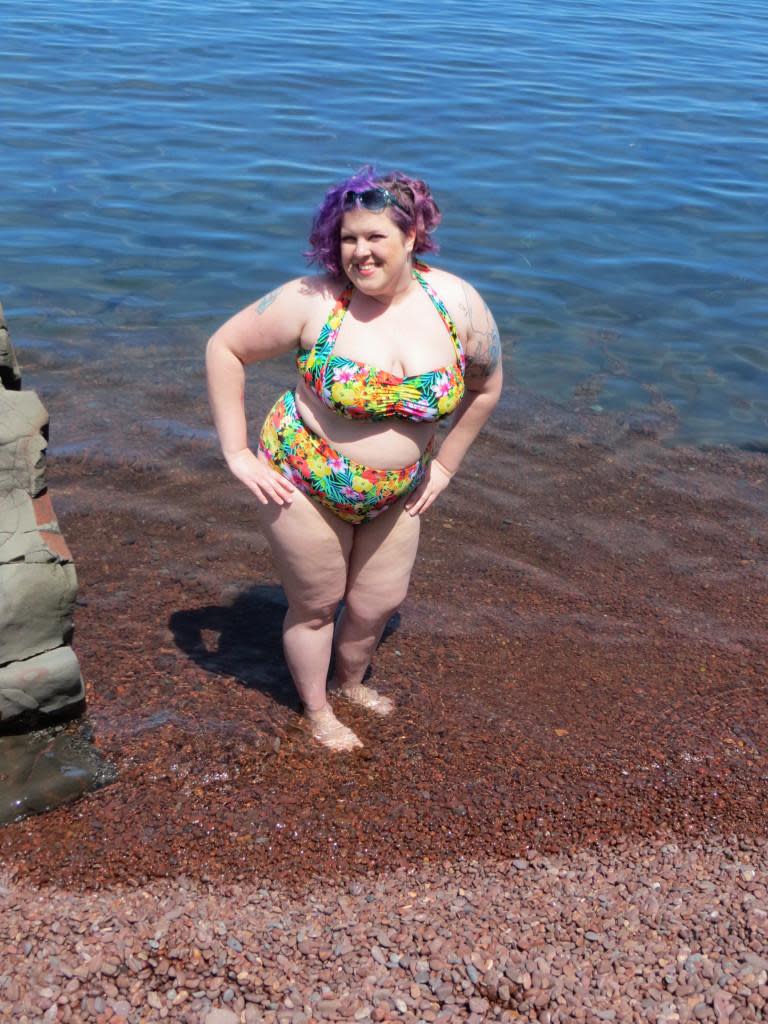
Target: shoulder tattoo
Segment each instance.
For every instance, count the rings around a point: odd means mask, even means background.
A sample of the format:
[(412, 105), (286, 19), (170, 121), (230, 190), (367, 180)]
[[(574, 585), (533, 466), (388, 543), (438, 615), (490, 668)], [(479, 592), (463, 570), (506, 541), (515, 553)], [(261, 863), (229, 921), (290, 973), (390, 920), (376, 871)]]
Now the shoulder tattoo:
[(283, 287), (278, 287), (261, 298), (256, 305), (256, 311), (257, 315), (262, 315), (265, 311), (277, 298)]
[(472, 381), (481, 382), (492, 374), (498, 366), (501, 356), (501, 343), (499, 331), (493, 316), (487, 304), (483, 301), (483, 313), (476, 319), (473, 313), (473, 305), (467, 289), (463, 286), (465, 301), (460, 307), (467, 317), (468, 326), (467, 363), (467, 375)]

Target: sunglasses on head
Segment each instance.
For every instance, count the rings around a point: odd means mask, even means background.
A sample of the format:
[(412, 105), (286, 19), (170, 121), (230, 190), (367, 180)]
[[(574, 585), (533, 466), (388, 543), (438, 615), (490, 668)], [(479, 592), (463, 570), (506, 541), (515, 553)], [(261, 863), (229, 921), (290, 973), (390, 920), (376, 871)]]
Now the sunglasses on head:
[(407, 215), (407, 210), (388, 189), (381, 187), (375, 187), (359, 191), (350, 189), (343, 194), (343, 209), (347, 210), (357, 205), (371, 212), (380, 212), (390, 205), (395, 206)]

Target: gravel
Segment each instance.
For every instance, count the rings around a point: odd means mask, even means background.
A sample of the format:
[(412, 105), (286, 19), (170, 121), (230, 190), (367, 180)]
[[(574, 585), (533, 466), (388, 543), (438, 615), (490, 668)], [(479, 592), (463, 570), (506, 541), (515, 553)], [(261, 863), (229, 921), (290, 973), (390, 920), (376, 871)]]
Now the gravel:
[(525, 1021), (552, 1024), (566, 1021), (671, 1024), (703, 1021), (743, 1023), (764, 1020), (768, 998), (768, 842), (733, 838), (703, 841), (628, 841), (553, 857), (531, 850), (514, 862), (447, 861), (417, 869), (401, 869), (347, 882), (320, 882), (300, 892), (252, 881), (237, 884), (161, 878), (144, 887), (114, 886), (94, 891), (38, 888), (6, 871), (0, 886), (0, 1019), (25, 1024), (42, 1021), (126, 1024), (160, 1020), (205, 1024), (308, 1024), (325, 1020), (441, 1022)]
[[(280, 652), (284, 605), (248, 492), (226, 474), (207, 437), (158, 438), (142, 416), (118, 417), (121, 435), (49, 466), (59, 517), (78, 564), (77, 650), (87, 683), (89, 715), (99, 751), (119, 772), (115, 783), (51, 812), (0, 829), (0, 865), (16, 866), (0, 893), (0, 1021), (153, 1022), (473, 1021), (751, 1024), (766, 1017), (768, 774), (768, 526), (765, 454), (664, 446), (621, 417), (580, 415), (511, 391), (423, 528), (419, 559), (408, 598), (376, 654), (373, 682), (396, 701), (397, 713), (383, 721), (347, 708), (343, 716), (366, 744), (355, 756), (332, 758), (297, 729), (296, 698)], [(60, 397), (59, 422), (90, 429), (94, 411), (82, 396), (104, 394), (104, 367), (95, 367)], [(205, 414), (203, 398), (160, 384), (136, 406), (199, 423)]]

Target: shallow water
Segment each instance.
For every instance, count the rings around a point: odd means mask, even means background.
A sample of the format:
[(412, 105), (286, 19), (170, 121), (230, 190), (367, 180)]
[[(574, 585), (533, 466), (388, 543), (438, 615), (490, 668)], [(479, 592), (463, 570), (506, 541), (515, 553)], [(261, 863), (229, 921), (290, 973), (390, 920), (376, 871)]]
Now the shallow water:
[[(609, 530), (591, 505), (616, 486), (603, 465), (562, 525), (562, 510), (539, 511), (540, 493), (553, 485), (539, 461), (556, 460), (564, 438), (600, 453), (639, 438), (768, 450), (766, 109), (766, 13), (756, 0), (721, 6), (687, 0), (652, 8), (631, 0), (534, 4), (394, 3), (378, 16), (357, 0), (332, 9), (322, 3), (149, 2), (82, 6), (31, 0), (8, 14), (0, 63), (4, 274), (0, 293), (29, 386), (38, 390), (52, 417), (50, 452), (66, 478), (68, 456), (98, 479), (97, 517), (83, 527), (75, 553), (94, 598), (79, 614), (80, 645), (98, 727), (117, 760), (138, 729), (152, 750), (165, 729), (186, 733), (185, 721), (123, 709), (122, 689), (132, 692), (134, 660), (162, 650), (161, 677), (195, 664), (195, 652), (151, 632), (162, 619), (171, 629), (190, 598), (172, 593), (158, 611), (148, 599), (166, 567), (164, 531), (186, 528), (195, 514), (186, 497), (164, 492), (175, 481), (209, 497), (201, 521), (233, 535), (246, 563), (255, 526), (244, 498), (221, 513), (219, 491), (229, 496), (204, 398), (200, 358), (206, 337), (229, 314), (303, 268), (302, 250), (312, 212), (324, 188), (366, 160), (402, 167), (430, 180), (444, 213), (439, 262), (473, 280), (494, 308), (505, 340), (510, 389), (492, 426), (494, 476), (468, 467), (438, 519), (469, 524), (479, 503), (511, 528), (526, 521), (536, 542), (524, 557), (525, 538), (481, 540), (460, 550), (459, 572), (499, 576), (497, 608), (467, 617), (466, 602), (421, 584), (408, 611), (412, 628), (475, 637), (482, 626), (526, 640), (557, 623), (557, 608), (533, 606), (534, 626), (511, 597), (530, 581), (535, 592), (578, 604), (580, 575), (599, 563), (599, 544), (621, 563), (665, 551), (664, 503), (658, 525)], [(193, 534), (174, 573), (198, 575), (212, 592), (236, 575), (225, 542), (209, 566), (210, 547)], [(288, 359), (255, 370), (248, 407), (256, 423), (292, 372)], [(623, 617), (579, 612), (573, 619), (610, 651), (627, 631)], [(195, 709), (193, 733), (238, 737), (243, 721), (221, 724), (219, 705)], [(597, 550), (587, 569), (552, 571), (549, 561), (570, 548), (573, 534)], [(88, 493), (82, 482), (53, 492), (64, 526), (77, 523)], [(670, 486), (671, 505), (708, 492), (705, 470), (694, 459), (691, 477)], [(158, 494), (141, 497), (118, 474), (157, 472)], [(710, 616), (700, 627), (717, 644), (749, 643)], [(218, 672), (237, 677), (241, 663), (201, 660), (203, 691)], [(136, 553), (130, 582), (114, 576), (115, 546)], [(250, 642), (239, 657), (269, 675), (273, 657)], [(699, 513), (708, 537), (725, 499), (718, 491)], [(745, 549), (759, 522), (757, 505), (744, 512)], [(659, 615), (687, 601), (678, 578)], [(688, 539), (668, 559), (683, 579)], [(552, 690), (552, 658), (548, 650), (541, 700)], [(438, 698), (467, 700), (463, 679)], [(259, 551), (244, 574), (269, 573)], [(162, 685), (145, 665), (140, 690)], [(87, 785), (78, 775), (62, 791), (67, 798)], [(225, 719), (235, 700), (230, 682), (222, 699)], [(764, 652), (764, 638), (751, 622), (751, 643)], [(123, 633), (136, 636), (133, 650), (122, 651)], [(596, 594), (618, 570), (593, 580)], [(630, 470), (653, 473), (652, 460)]]
[(92, 731), (87, 718), (80, 721), (21, 734), (0, 735), (0, 825), (19, 820), (25, 816), (44, 812), (76, 799), (85, 793), (114, 781), (116, 777), (115, 767), (107, 762), (92, 743)]
[[(312, 210), (324, 187), (365, 160), (404, 167), (429, 179), (445, 213), (440, 262), (476, 282), (497, 314), (518, 385), (550, 399), (600, 415), (649, 410), (671, 422), (673, 440), (764, 447), (768, 442), (766, 175), (768, 140), (762, 126), (768, 88), (765, 72), (767, 17), (757, 0), (721, 5), (681, 0), (650, 8), (633, 0), (502, 4), (394, 2), (383, 17), (358, 0), (331, 9), (325, 4), (140, 1), (131, 5), (68, 5), (52, 0), (32, 0), (9, 11), (3, 38), (0, 172), (3, 180), (3, 300), (30, 387), (38, 387), (54, 415), (54, 449), (115, 428), (125, 406), (151, 430), (159, 415), (144, 404), (145, 389), (178, 360), (198, 395), (200, 347), (213, 328), (231, 312), (304, 267), (301, 253)], [(80, 423), (63, 422), (56, 394), (77, 390)], [(195, 413), (171, 429), (206, 429)], [(84, 375), (82, 364), (96, 360), (100, 372)]]

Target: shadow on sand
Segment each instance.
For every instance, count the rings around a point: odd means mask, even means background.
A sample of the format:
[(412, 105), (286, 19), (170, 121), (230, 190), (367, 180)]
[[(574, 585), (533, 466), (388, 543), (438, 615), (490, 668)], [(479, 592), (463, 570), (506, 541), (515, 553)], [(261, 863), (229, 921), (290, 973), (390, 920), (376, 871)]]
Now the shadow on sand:
[(251, 587), (237, 595), (231, 605), (212, 605), (176, 611), (169, 620), (176, 644), (188, 657), (208, 673), (234, 678), (247, 689), (258, 689), (282, 704), (294, 709), (299, 707), (297, 696), (282, 653), (282, 624), (288, 606), (281, 587), (271, 585), (260, 585)]
[[(287, 610), (287, 601), (281, 588), (274, 585), (257, 585), (240, 592), (231, 605), (212, 605), (176, 611), (169, 619), (169, 627), (180, 650), (208, 673), (234, 678), (247, 689), (256, 689), (292, 710), (300, 710), (300, 704), (289, 672), (284, 660), (282, 646), (282, 623)], [(386, 626), (382, 641), (395, 632), (400, 622), (400, 613), (395, 613)]]

